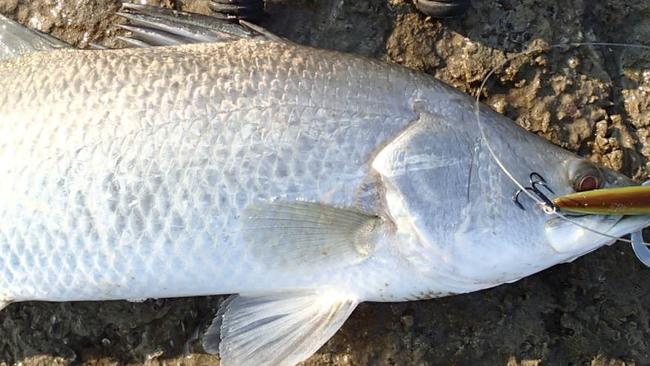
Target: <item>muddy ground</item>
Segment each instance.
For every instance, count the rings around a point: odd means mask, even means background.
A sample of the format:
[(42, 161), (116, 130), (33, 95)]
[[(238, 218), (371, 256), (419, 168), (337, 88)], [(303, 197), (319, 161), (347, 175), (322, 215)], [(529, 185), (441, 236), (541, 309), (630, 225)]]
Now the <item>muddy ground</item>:
[[(540, 365), (650, 365), (650, 271), (639, 264), (626, 244), (618, 244), (520, 281), (473, 294), (417, 302), (393, 304), (362, 304), (342, 328), (307, 365)], [(637, 43), (650, 40), (650, 2), (643, 0), (475, 0), (468, 14), (460, 19), (437, 21), (418, 14), (408, 0), (276, 0), (267, 3), (269, 17), (262, 22), (271, 30), (297, 42), (376, 57), (430, 73), (467, 92), (475, 93), (486, 73), (509, 56), (530, 49), (559, 42), (603, 41)], [(648, 176), (650, 153), (650, 53), (623, 48), (583, 48), (532, 54), (497, 72), (484, 94), (484, 100), (526, 128), (572, 150), (642, 180)], [(202, 353), (199, 334), (209, 324), (221, 297), (183, 299), (151, 300), (144, 303), (111, 302), (97, 303), (36, 303), (14, 304), (0, 314), (0, 364), (46, 365), (86, 364), (90, 365), (157, 364), (204, 365), (219, 359)], [(119, 8), (119, 0), (0, 0), (0, 12), (83, 48), (94, 42), (115, 46), (114, 12)], [(207, 12), (204, 0), (149, 2)]]

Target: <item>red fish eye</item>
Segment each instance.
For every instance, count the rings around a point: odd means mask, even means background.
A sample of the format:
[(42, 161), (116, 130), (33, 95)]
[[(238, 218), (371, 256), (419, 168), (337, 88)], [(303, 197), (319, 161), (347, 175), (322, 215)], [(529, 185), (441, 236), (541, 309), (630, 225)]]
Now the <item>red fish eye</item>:
[(591, 175), (587, 175), (580, 178), (575, 187), (575, 191), (580, 192), (588, 191), (598, 189), (600, 186), (600, 182), (598, 178), (598, 177)]

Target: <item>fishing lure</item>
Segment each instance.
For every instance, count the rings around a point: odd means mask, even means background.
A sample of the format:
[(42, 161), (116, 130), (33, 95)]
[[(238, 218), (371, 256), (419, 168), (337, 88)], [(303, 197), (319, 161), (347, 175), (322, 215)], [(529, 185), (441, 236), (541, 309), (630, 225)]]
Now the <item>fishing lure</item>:
[(650, 214), (650, 185), (606, 188), (574, 193), (561, 196), (554, 199), (553, 202), (558, 208), (567, 213), (588, 214), (627, 215), (645, 215)]

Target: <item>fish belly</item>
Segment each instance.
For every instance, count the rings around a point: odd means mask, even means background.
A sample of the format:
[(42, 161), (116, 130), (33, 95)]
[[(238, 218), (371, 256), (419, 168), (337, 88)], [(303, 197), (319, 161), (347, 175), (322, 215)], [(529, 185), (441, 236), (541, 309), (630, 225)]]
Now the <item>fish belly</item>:
[(412, 95), (412, 73), (359, 58), (297, 46), (256, 41), (243, 41), (224, 44), (194, 45), (136, 50), (94, 51), (63, 50), (32, 55), (0, 64), (0, 79), (5, 85), (0, 94), (0, 300), (91, 300), (185, 296), (293, 288), (331, 281), (350, 281), (345, 273), (271, 273), (249, 256), (239, 237), (239, 217), (246, 206), (265, 200), (309, 200), (351, 207), (357, 202), (359, 190), (368, 174), (368, 161), (383, 143), (415, 118), (408, 102)]

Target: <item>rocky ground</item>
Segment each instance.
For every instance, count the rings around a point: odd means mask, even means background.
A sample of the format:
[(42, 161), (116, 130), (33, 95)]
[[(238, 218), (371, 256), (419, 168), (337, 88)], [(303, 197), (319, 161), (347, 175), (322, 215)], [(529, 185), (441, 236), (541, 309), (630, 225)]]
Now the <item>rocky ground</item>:
[[(312, 365), (480, 365), (650, 365), (650, 270), (639, 265), (627, 245), (618, 244), (512, 284), (472, 294), (425, 301), (394, 304), (362, 304), (333, 339), (305, 364)], [(475, 94), (485, 75), (513, 55), (556, 43), (596, 41), (642, 43), (650, 39), (650, 1), (641, 0), (475, 0), (468, 14), (460, 19), (437, 21), (416, 12), (409, 0), (276, 0), (267, 2), (269, 16), (262, 25), (296, 42), (367, 55), (428, 72), (466, 92)], [(618, 47), (582, 47), (530, 53), (499, 69), (481, 96), (498, 111), (515, 119), (519, 124), (563, 146), (643, 181), (648, 175), (650, 152), (650, 52)], [(142, 303), (113, 302), (93, 303), (37, 303), (13, 304), (0, 314), (0, 362), (28, 365), (71, 364), (102, 365), (142, 364), (155, 365), (202, 365), (218, 359), (202, 353), (199, 336), (210, 321), (221, 297), (184, 299), (152, 300)], [(115, 46), (117, 0), (0, 0), (0, 12), (83, 48), (94, 42)], [(146, 2), (207, 12), (205, 0), (162, 0)]]

